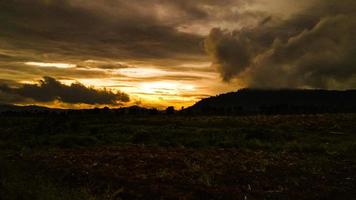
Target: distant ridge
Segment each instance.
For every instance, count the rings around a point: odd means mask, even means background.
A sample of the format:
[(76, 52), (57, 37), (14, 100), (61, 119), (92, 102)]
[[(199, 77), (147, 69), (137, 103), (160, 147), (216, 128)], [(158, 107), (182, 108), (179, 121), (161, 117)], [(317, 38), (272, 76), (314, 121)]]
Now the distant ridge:
[(59, 111), (63, 109), (56, 109), (39, 106), (34, 105), (24, 106), (20, 106), (8, 104), (0, 104), (0, 113), (7, 112), (37, 112), (54, 111)]
[(111, 113), (123, 115), (128, 114), (132, 115), (149, 114), (155, 114), (164, 113), (164, 111), (160, 111), (154, 108), (147, 108), (136, 106), (125, 107), (119, 108), (115, 108), (111, 109), (107, 107), (98, 108), (84, 109), (67, 109), (51, 108), (33, 105), (27, 106), (22, 106), (7, 104), (0, 104), (0, 114), (10, 115), (15, 114), (13, 115), (30, 114), (28, 115), (35, 114), (95, 114), (93, 115), (100, 114), (106, 114)]
[(182, 112), (192, 114), (206, 114), (210, 115), (231, 114), (279, 114), (316, 113), (356, 113), (356, 90), (347, 90), (343, 91), (331, 90), (318, 90), (296, 89), (278, 89), (274, 90), (254, 89), (241, 89), (241, 90), (204, 99), (198, 102), (193, 106), (186, 109)]

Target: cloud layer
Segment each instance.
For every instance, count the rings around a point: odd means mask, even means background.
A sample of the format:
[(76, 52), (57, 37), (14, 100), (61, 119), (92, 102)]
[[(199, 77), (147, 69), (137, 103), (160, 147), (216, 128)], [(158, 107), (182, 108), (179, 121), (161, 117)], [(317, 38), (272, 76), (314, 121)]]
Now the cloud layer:
[(166, 3), (159, 7), (158, 1), (154, 0), (137, 1), (109, 0), (100, 1), (66, 0), (13, 0), (9, 1), (1, 0), (0, 5), (1, 10), (0, 19), (2, 26), (0, 37), (5, 38), (7, 42), (3, 42), (2, 46), (20, 48), (37, 52), (47, 52), (48, 56), (54, 56), (58, 54), (73, 58), (89, 56), (93, 58), (144, 58), (181, 57), (189, 55), (201, 55), (203, 52), (198, 44), (204, 39), (200, 36), (178, 32), (172, 24), (179, 23), (174, 19), (169, 18), (169, 9), (175, 10), (178, 5), (170, 5), (173, 3)]
[[(97, 90), (93, 88), (89, 88), (79, 83), (73, 83), (69, 86), (61, 83), (55, 79), (50, 77), (44, 77), (39, 84), (23, 84), (22, 86), (14, 88), (4, 84), (0, 86), (0, 92), (2, 97), (3, 95), (2, 101), (7, 103), (11, 103), (24, 102), (30, 100), (37, 102), (50, 102), (59, 101), (64, 103), (75, 104), (81, 103), (84, 104), (95, 105), (99, 104), (104, 105), (117, 105), (123, 102), (129, 102), (129, 97), (127, 94), (119, 92), (115, 93), (111, 91), (107, 90)], [(6, 99), (3, 97), (7, 97)]]
[(338, 1), (332, 0), (330, 1), (315, 1), (303, 10), (285, 20), (278, 20), (271, 16), (261, 21), (259, 25), (238, 30), (225, 30), (218, 28), (212, 30), (205, 42), (206, 50), (213, 59), (214, 65), (218, 70), (225, 81), (230, 81), (235, 78), (242, 80), (247, 86), (256, 87), (289, 87), (334, 88), (348, 88), (356, 86), (356, 14), (356, 2), (351, 0)]

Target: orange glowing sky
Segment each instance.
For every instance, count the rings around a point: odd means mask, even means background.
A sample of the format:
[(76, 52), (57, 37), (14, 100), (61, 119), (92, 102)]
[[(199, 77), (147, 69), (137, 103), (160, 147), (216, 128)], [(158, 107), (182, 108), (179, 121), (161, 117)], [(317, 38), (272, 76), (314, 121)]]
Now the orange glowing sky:
[(356, 3), (352, 0), (337, 1), (309, 0), (198, 0), (194, 1), (186, 0), (109, 0), (95, 1), (73, 0), (19, 0), (15, 1), (0, 1), (0, 103), (26, 105), (33, 104), (64, 108), (117, 107), (135, 105), (162, 108), (173, 105), (177, 108), (187, 107), (205, 97), (231, 91), (235, 91), (243, 87), (292, 88), (324, 88), (343, 89), (356, 87), (355, 33), (356, 19)]
[[(57, 80), (66, 85), (78, 82), (88, 87), (93, 87), (99, 89), (105, 88), (114, 91), (119, 91), (124, 92), (130, 95), (130, 101), (124, 105), (138, 105), (148, 107), (157, 107), (162, 109), (172, 105), (178, 108), (190, 106), (201, 99), (218, 93), (234, 89), (234, 87), (221, 81), (219, 74), (211, 66), (211, 62), (182, 63), (172, 67), (173, 68), (157, 66), (150, 64), (133, 62), (132, 65), (129, 60), (125, 62), (113, 61), (109, 61), (115, 65), (127, 66), (123, 68), (99, 68), (91, 67), (90, 69), (86, 68), (80, 68), (77, 63), (56, 63), (34, 62), (26, 62), (23, 64), (41, 69), (45, 68), (57, 70), (66, 70), (83, 71), (88, 72), (88, 70), (98, 74), (98, 76), (73, 78), (57, 78)], [(42, 105), (53, 107), (70, 107), (77, 108), (86, 107), (89, 105), (73, 105), (63, 104), (59, 102), (42, 103)], [(37, 84), (41, 78), (30, 80), (18, 80), (23, 84)], [(103, 61), (88, 60), (83, 62), (91, 65), (100, 63)]]

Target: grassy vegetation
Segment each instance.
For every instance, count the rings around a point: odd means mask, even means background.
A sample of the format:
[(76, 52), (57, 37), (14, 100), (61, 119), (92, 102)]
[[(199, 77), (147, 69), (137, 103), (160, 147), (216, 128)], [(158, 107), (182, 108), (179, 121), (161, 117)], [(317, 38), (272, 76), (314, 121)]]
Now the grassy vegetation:
[(283, 151), (312, 152), (330, 154), (347, 154), (354, 151), (356, 147), (356, 127), (355, 123), (356, 115), (338, 115), (313, 115), (279, 116), (215, 117), (154, 116), (111, 116), (107, 117), (95, 116), (75, 116), (29, 117), (2, 117), (0, 128), (0, 149), (10, 149), (19, 150), (26, 148), (30, 149), (43, 148), (68, 148), (102, 146), (112, 146), (130, 144), (171, 147), (210, 148), (208, 147), (262, 149), (272, 151)]
[[(297, 191), (306, 191), (304, 186), (298, 186), (314, 180), (316, 184), (325, 184), (316, 191), (310, 190), (305, 199), (317, 199), (323, 196), (311, 196), (323, 190), (329, 195), (347, 194), (343, 199), (352, 199), (354, 193), (350, 193), (355, 182), (355, 174), (348, 174), (356, 165), (356, 114), (346, 114), (257, 116), (195, 116), (164, 115), (148, 116), (119, 116), (107, 114), (102, 116), (90, 115), (14, 116), (0, 116), (0, 171), (0, 199), (116, 199), (119, 193), (127, 195), (128, 199), (143, 199), (138, 194), (127, 189), (123, 190), (120, 184), (106, 178), (117, 176), (107, 168), (88, 167), (86, 162), (95, 163), (87, 154), (93, 154), (93, 158), (101, 159), (110, 156), (112, 152), (128, 151), (128, 158), (120, 163), (109, 161), (108, 165), (117, 168), (117, 173), (126, 169), (123, 163), (139, 162), (130, 155), (142, 148), (142, 155), (148, 154), (147, 158), (142, 158), (143, 168), (137, 167), (138, 172), (119, 181), (125, 186), (130, 185), (132, 190), (148, 192), (154, 189), (143, 189), (137, 185), (148, 182), (147, 184), (174, 180), (182, 184), (200, 186), (194, 192), (187, 188), (171, 192), (179, 196), (192, 193), (187, 199), (200, 199), (196, 194), (210, 194), (213, 199), (225, 198), (229, 200), (229, 188), (239, 188), (240, 198), (251, 197), (241, 194), (250, 194), (252, 199), (279, 199), (284, 197), (304, 199), (292, 192), (294, 186)], [(92, 185), (101, 185), (99, 189), (76, 179), (65, 180), (70, 174), (84, 169), (95, 174), (106, 174), (102, 183), (103, 175), (94, 175), (90, 178)], [(156, 151), (164, 151), (158, 157), (162, 157), (153, 169), (150, 163)], [(171, 164), (166, 162), (166, 167), (159, 166), (159, 162), (164, 163), (173, 156), (176, 168), (170, 168)], [(264, 189), (263, 182), (275, 185), (274, 189)], [(54, 155), (62, 157), (59, 163), (50, 160)], [(70, 160), (82, 151), (89, 151), (93, 153), (84, 153), (75, 160)], [(229, 181), (229, 175), (241, 180), (239, 183)], [(335, 170), (345, 174), (346, 178), (341, 175), (332, 175)], [(250, 190), (256, 183), (259, 192)], [(78, 183), (69, 188), (65, 186), (72, 182)], [(169, 194), (155, 193), (158, 198)], [(100, 151), (108, 147), (117, 149)], [(267, 174), (278, 176), (276, 180)], [(323, 175), (327, 181), (321, 183)], [(277, 172), (278, 167), (285, 171)], [(338, 180), (341, 184), (331, 183)], [(273, 194), (269, 191), (280, 191)], [(155, 175), (149, 175), (153, 170)], [(127, 147), (131, 150), (121, 149)], [(166, 154), (172, 156), (165, 158)], [(137, 160), (141, 155), (137, 154)]]

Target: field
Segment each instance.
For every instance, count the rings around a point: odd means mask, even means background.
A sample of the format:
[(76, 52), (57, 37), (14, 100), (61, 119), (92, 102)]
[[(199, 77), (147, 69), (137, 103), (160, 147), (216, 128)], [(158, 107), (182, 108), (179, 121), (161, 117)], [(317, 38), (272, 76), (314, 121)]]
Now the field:
[(289, 115), (225, 116), (207, 116), (153, 115), (116, 115), (112, 113), (68, 115), (64, 114), (0, 116), (0, 199), (6, 200), (19, 199), (176, 199), (349, 199), (356, 199), (356, 114)]

